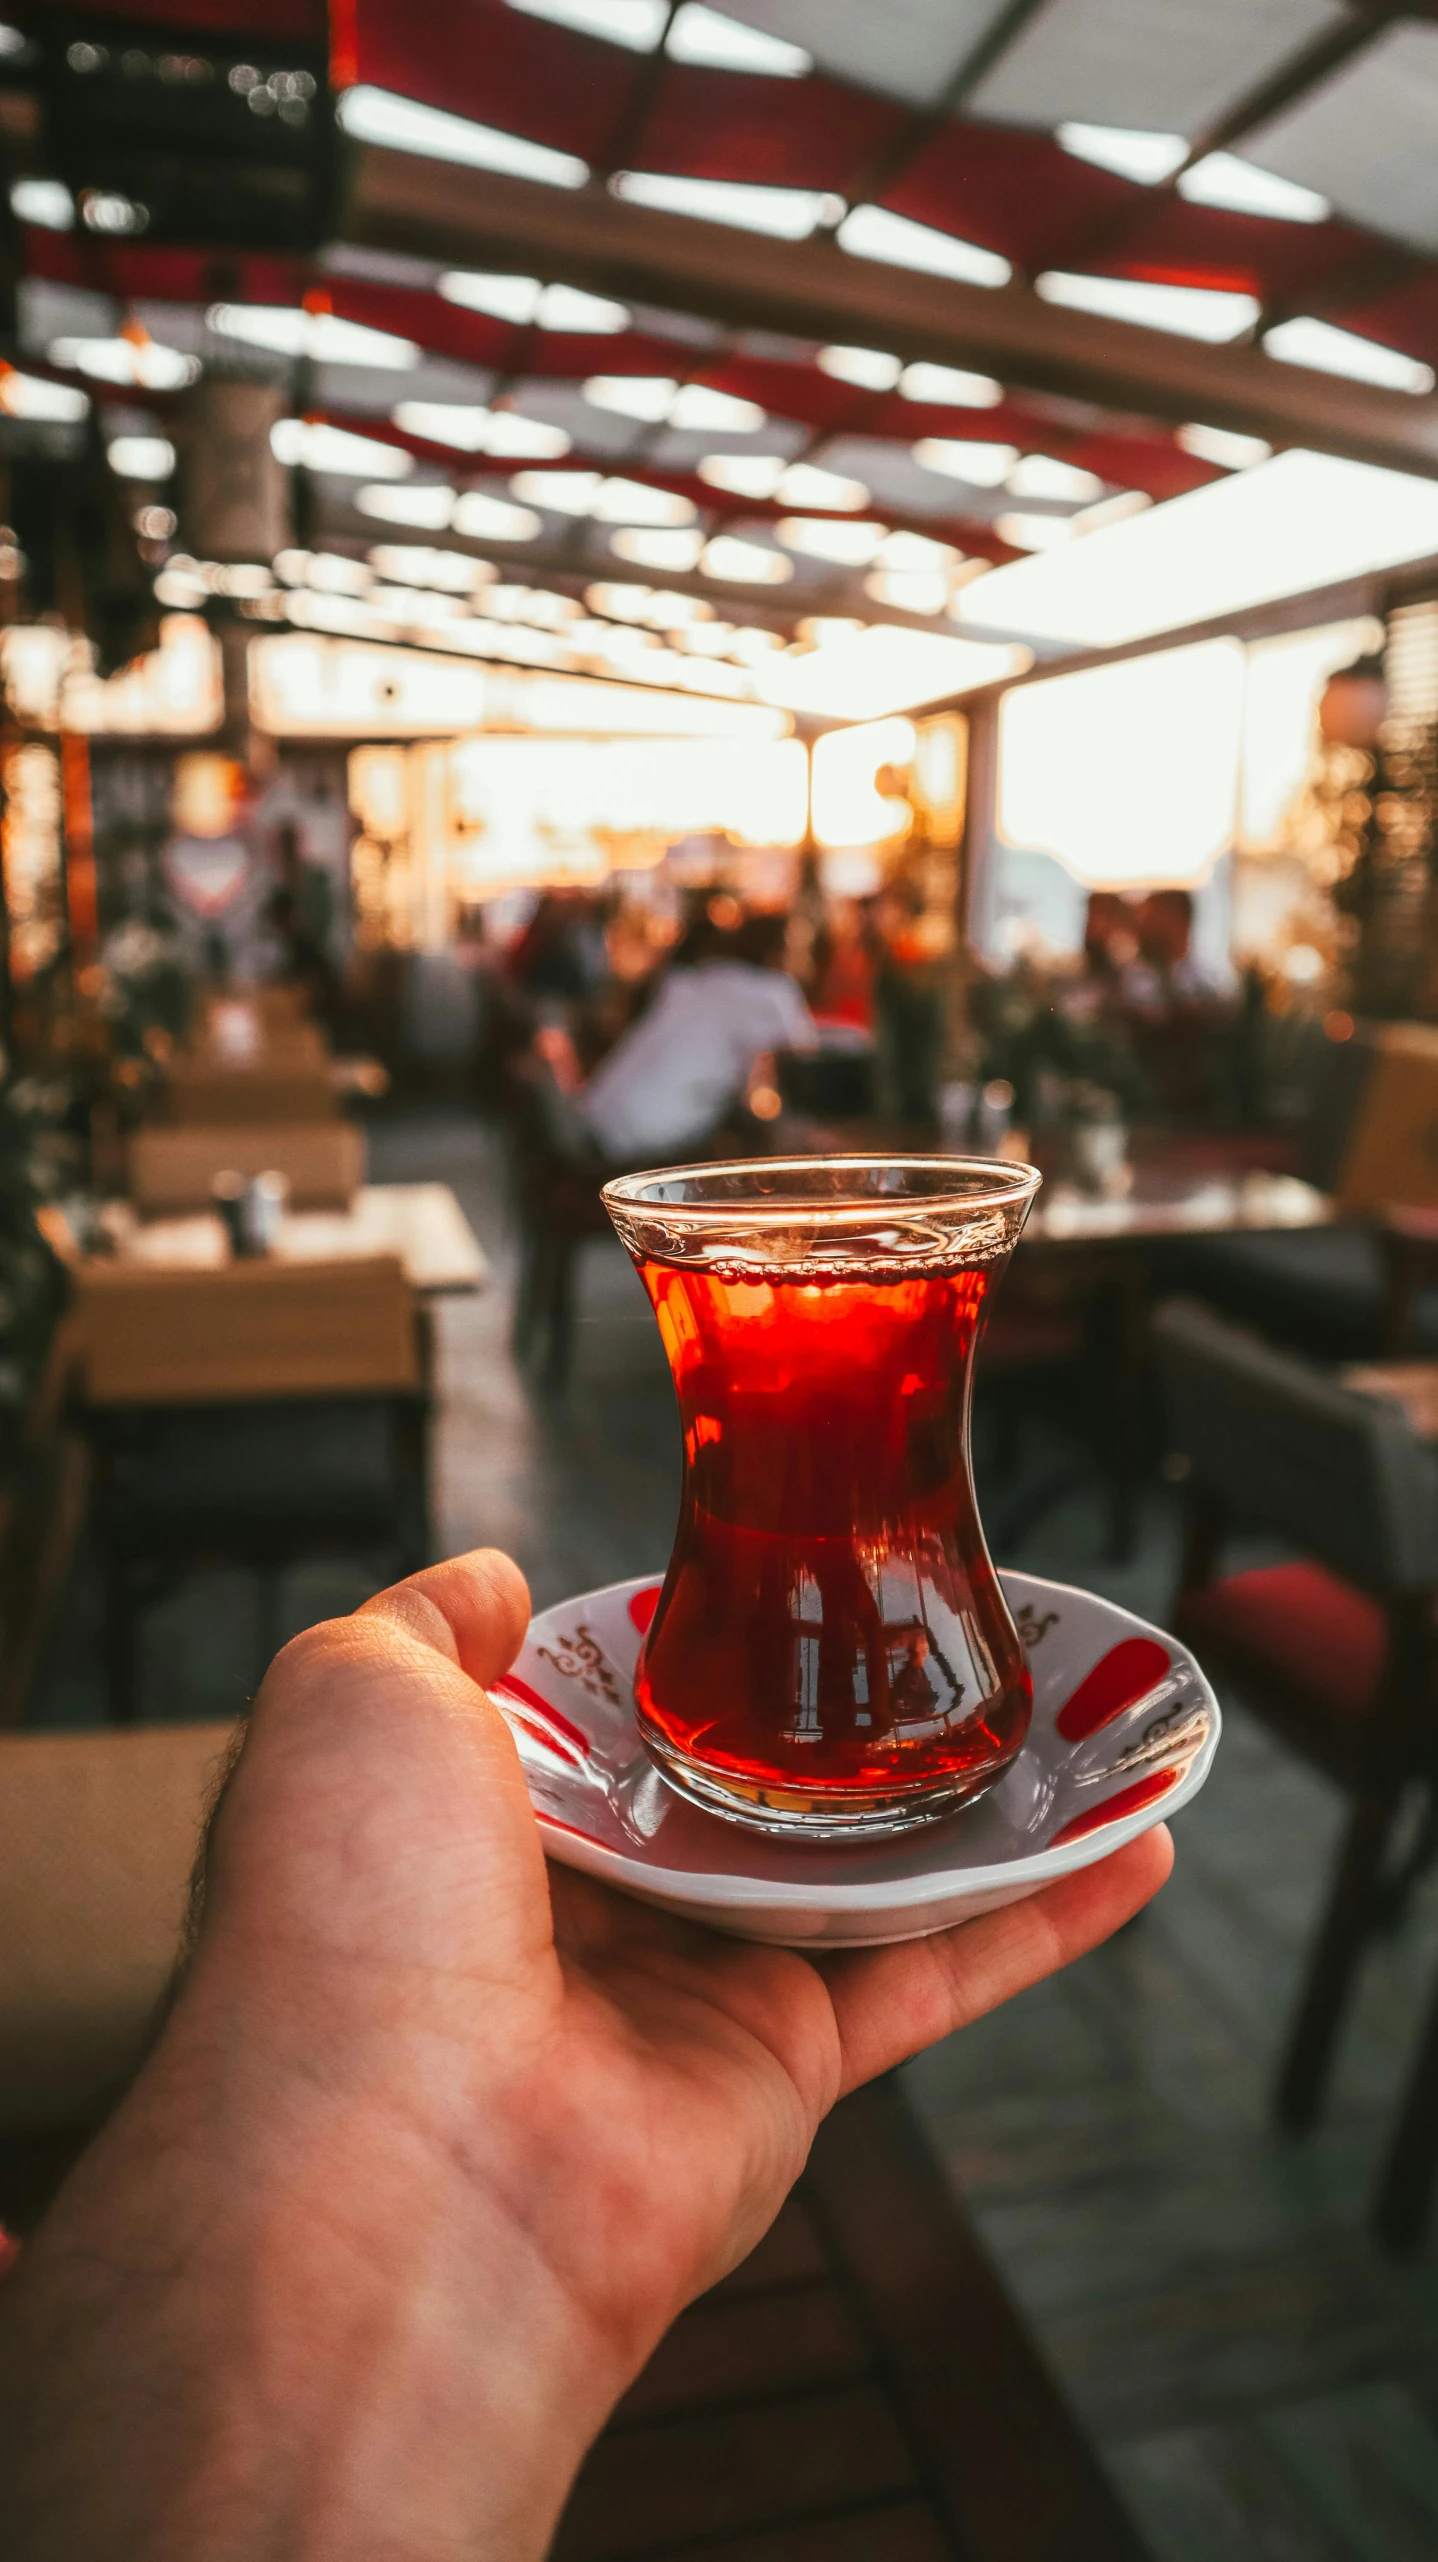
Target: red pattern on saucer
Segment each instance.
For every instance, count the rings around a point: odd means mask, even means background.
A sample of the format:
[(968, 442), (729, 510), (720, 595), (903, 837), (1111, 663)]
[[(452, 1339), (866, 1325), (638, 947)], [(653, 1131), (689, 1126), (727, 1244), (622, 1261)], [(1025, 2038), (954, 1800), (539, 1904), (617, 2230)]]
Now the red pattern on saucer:
[(631, 1675), (662, 1586), (652, 1576), (577, 1597), (535, 1618), (514, 1667), (490, 1693), (510, 1724), (549, 1855), (642, 1899), (735, 1935), (815, 1948), (888, 1942), (928, 1934), (1025, 1896), (1099, 1859), (1188, 1802), (1204, 1782), (1217, 1745), (1221, 1719), (1210, 1687), (1186, 1648), (1099, 1596), (1012, 1572), (1000, 1578), (1030, 1657), (1036, 1702), (1029, 1737), (1017, 1761), (986, 1796), (954, 1815), (897, 1838), (854, 1844), (816, 1844), (751, 1832), (680, 1800), (648, 1761), (635, 1722)]

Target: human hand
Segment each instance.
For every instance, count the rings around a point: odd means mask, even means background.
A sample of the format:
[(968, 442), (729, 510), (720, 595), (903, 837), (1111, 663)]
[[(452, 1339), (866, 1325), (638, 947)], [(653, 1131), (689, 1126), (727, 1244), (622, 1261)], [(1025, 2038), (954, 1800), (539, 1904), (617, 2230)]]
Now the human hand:
[[(285, 1649), (264, 1685), (211, 1838), (202, 1924), (187, 1981), (150, 2066), (0, 2297), (0, 2363), (9, 2326), (13, 2387), (33, 2410), (17, 2459), (29, 2557), (319, 2555), (526, 2557), (541, 2554), (583, 2449), (677, 2311), (759, 2239), (801, 2168), (818, 2120), (839, 2095), (1095, 1945), (1161, 1885), (1171, 1854), (1161, 1830), (1036, 1898), (923, 1942), (820, 1958), (728, 1941), (546, 1865), (510, 1735), (481, 1688), (510, 1662), (528, 1621), (527, 1592), (509, 1561), (485, 1551), (421, 1574)], [(105, 2459), (56, 2469), (67, 2426)]]

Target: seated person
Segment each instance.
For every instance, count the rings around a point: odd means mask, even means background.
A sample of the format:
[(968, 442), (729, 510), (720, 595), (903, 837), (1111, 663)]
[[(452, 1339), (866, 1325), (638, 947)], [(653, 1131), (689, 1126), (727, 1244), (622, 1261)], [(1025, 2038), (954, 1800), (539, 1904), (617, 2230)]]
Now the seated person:
[(757, 1060), (773, 1051), (814, 1048), (817, 1035), (802, 993), (783, 965), (787, 920), (780, 914), (750, 916), (733, 936), (702, 928), (683, 946), (656, 996), (573, 1098), (574, 1110), (605, 1158), (616, 1164), (664, 1162), (681, 1156), (714, 1131), (744, 1093)]

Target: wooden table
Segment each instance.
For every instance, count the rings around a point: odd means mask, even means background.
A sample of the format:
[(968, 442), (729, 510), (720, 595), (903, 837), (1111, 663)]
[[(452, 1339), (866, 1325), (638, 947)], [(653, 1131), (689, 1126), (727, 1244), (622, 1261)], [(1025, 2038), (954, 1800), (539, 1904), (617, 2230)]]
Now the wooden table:
[(389, 1092), (391, 1080), (388, 1069), (376, 1058), (361, 1054), (336, 1056), (328, 1062), (332, 1091), (343, 1100), (358, 1098), (369, 1100), (381, 1099)]
[(1085, 1193), (1058, 1180), (1044, 1183), (1019, 1241), (1013, 1275), (1022, 1292), (1026, 1279), (1037, 1292), (1079, 1304), (1090, 1313), (1095, 1357), (1103, 1364), (1110, 1415), (1102, 1457), (1109, 1480), (1112, 1548), (1117, 1558), (1132, 1554), (1137, 1497), (1145, 1466), (1147, 1329), (1154, 1252), (1165, 1245), (1205, 1238), (1320, 1229), (1331, 1225), (1339, 1214), (1331, 1198), (1293, 1175), (1249, 1169), (1195, 1168), (1177, 1150), (1169, 1160), (1158, 1150), (1129, 1170), (1128, 1189), (1113, 1196)]
[(582, 2467), (552, 2549), (560, 2562), (911, 2562), (1146, 2562), (1146, 2553), (904, 2103), (894, 2077), (849, 2096), (820, 2129), (799, 2188), (749, 2259), (681, 2316), (610, 2421)]
[[(413, 1289), (426, 1295), (472, 1292), (485, 1286), (489, 1276), (485, 1255), (449, 1185), (434, 1183), (361, 1186), (348, 1210), (293, 1213), (283, 1220), (272, 1252), (278, 1260), (325, 1260), (398, 1253)], [(125, 1258), (168, 1267), (206, 1268), (229, 1260), (225, 1228), (215, 1213), (121, 1224), (115, 1231), (117, 1252)]]
[(1037, 1198), (1020, 1242), (1026, 1245), (1100, 1246), (1155, 1243), (1199, 1237), (1300, 1230), (1331, 1225), (1338, 1214), (1330, 1197), (1296, 1176), (1258, 1171), (1212, 1172), (1166, 1171), (1161, 1161), (1137, 1170), (1130, 1189), (1116, 1198), (1086, 1194), (1065, 1183), (1046, 1183)]

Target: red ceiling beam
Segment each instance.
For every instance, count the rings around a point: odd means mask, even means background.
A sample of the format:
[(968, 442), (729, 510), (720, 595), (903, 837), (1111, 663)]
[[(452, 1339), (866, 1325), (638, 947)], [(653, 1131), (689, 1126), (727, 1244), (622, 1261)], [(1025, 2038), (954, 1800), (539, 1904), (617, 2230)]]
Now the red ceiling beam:
[(1216, 347), (1050, 305), (1019, 284), (991, 292), (845, 255), (829, 240), (791, 243), (635, 207), (597, 187), (570, 193), (375, 148), (353, 154), (341, 231), (356, 242), (473, 266), (521, 267), (623, 298), (702, 313), (728, 325), (887, 348), (902, 356), (983, 369), (1012, 385), (1172, 421), (1197, 419), (1438, 478), (1438, 403), (1281, 364), (1246, 346)]

